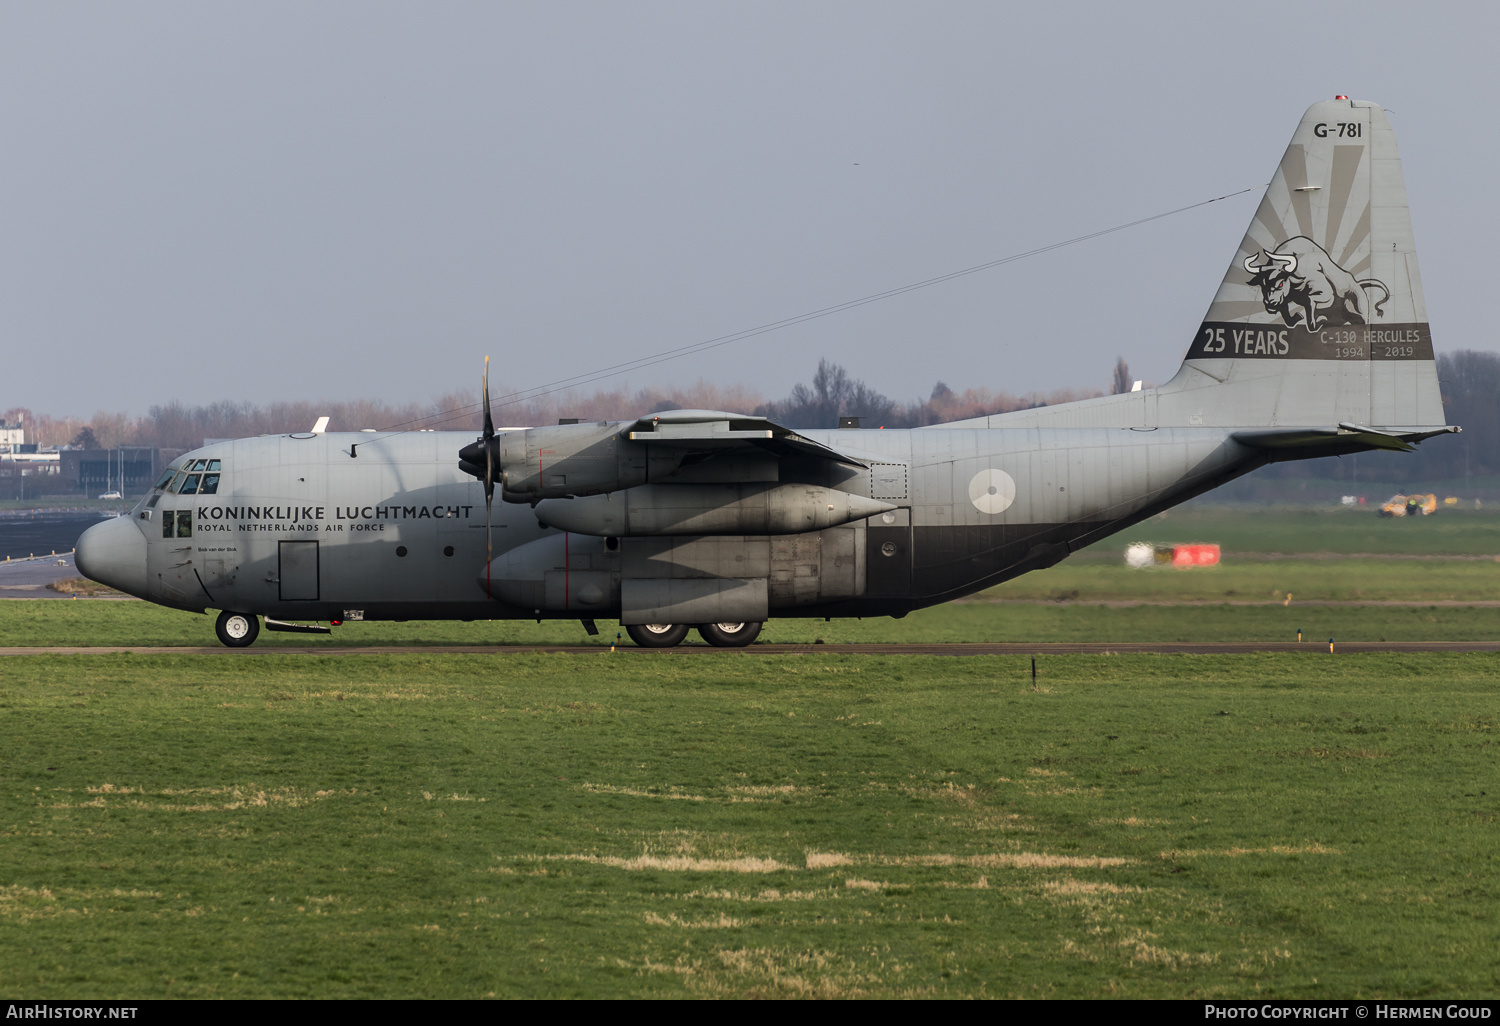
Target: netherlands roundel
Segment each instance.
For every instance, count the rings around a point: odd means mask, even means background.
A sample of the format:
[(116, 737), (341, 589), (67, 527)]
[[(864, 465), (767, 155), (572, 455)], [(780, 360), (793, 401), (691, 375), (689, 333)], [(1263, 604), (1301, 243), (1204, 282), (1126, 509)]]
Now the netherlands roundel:
[(997, 514), (1003, 512), (1013, 503), (1016, 493), (1016, 487), (1013, 478), (1004, 471), (996, 469), (987, 469), (976, 474), (969, 484), (969, 496), (972, 503), (977, 509), (986, 514)]

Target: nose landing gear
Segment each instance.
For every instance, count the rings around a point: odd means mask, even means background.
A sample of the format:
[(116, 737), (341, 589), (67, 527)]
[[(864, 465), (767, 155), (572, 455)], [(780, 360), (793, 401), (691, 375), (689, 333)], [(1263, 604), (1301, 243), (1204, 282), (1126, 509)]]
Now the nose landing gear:
[(217, 619), (215, 628), (218, 638), (225, 646), (238, 648), (250, 646), (257, 639), (260, 628), (259, 622), (255, 615), (229, 611), (222, 611)]

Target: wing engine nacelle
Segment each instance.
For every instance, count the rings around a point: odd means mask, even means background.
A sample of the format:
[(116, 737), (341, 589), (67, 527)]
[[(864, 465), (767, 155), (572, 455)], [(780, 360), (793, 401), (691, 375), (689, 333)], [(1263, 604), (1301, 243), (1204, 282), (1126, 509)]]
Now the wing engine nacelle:
[[(620, 438), (620, 424), (597, 423), (501, 431), (488, 440), (503, 501), (515, 503), (534, 503), (542, 499), (592, 495), (630, 488), (669, 474), (681, 463), (682, 452), (656, 449)], [(485, 441), (481, 439), (460, 451), (460, 468), (483, 481), (486, 464)]]
[(753, 484), (651, 484), (575, 499), (545, 499), (536, 505), (536, 516), (543, 525), (579, 534), (607, 537), (641, 537), (675, 535), (779, 535), (808, 533), (860, 520), (896, 508), (890, 503), (821, 486), (798, 484), (757, 483)]
[[(779, 477), (779, 461), (791, 458), (839, 468), (846, 478), (865, 466), (860, 462), (770, 421), (714, 411), (668, 411), (632, 422), (572, 424), (525, 429), (495, 429), (489, 418), (487, 398), (485, 428), (480, 438), (459, 451), (459, 468), (486, 483), (487, 504), (497, 482), (504, 501), (535, 504), (547, 499), (602, 495), (666, 480), (681, 471), (675, 483), (691, 479), (694, 485), (774, 481)], [(852, 497), (839, 493), (843, 498), (788, 499), (785, 510), (771, 502), (762, 518), (769, 523), (781, 518), (791, 525), (799, 519), (811, 525), (763, 528), (748, 523), (722, 529), (796, 533), (865, 517), (892, 507), (881, 505), (859, 513), (841, 505)], [(746, 506), (741, 516), (754, 518), (749, 509), (759, 500), (749, 492), (724, 500)], [(689, 533), (696, 528), (684, 527), (640, 533)], [(687, 500), (673, 500), (673, 508), (681, 509)], [(818, 505), (818, 516), (808, 515)]]

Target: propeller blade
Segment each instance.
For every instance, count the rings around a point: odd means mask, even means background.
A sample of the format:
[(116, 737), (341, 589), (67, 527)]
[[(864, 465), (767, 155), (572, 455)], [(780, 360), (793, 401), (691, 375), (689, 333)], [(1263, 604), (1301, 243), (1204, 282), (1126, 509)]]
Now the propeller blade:
[(488, 377), (489, 357), (486, 356), (482, 381), (483, 403), (484, 408), (483, 429), (482, 437), (487, 440), (494, 437), (495, 433), (491, 410), (491, 406), (488, 385)]
[(494, 469), (495, 457), (495, 432), (492, 417), (488, 381), (489, 357), (486, 355), (482, 383), (482, 392), (484, 409), (483, 432), (482, 436), (485, 452), (485, 465), (484, 488), (486, 515), (486, 577), (490, 572), (489, 567), (493, 560), (492, 543), (492, 508), (495, 479)]

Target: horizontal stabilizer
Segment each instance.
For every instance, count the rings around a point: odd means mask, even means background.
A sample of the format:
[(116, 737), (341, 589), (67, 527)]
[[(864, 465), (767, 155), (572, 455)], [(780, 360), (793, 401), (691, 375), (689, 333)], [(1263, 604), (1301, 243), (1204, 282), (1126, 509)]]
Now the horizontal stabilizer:
[(1440, 434), (1457, 433), (1461, 428), (1449, 427), (1384, 430), (1348, 423), (1340, 423), (1337, 427), (1263, 429), (1235, 432), (1232, 437), (1241, 444), (1251, 448), (1282, 451), (1295, 450), (1313, 455), (1330, 455), (1376, 449), (1411, 452), (1417, 443)]

